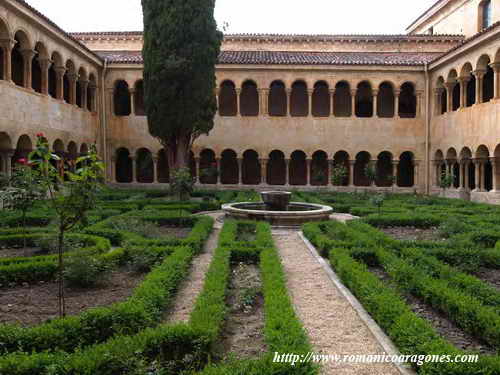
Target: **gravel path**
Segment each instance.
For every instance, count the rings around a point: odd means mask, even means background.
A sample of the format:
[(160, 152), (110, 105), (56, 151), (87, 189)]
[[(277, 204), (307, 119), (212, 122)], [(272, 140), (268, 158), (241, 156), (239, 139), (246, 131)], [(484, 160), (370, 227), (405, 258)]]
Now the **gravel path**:
[[(280, 253), (287, 278), (287, 284), (297, 313), (309, 335), (316, 352), (324, 354), (341, 355), (386, 354), (354, 309), (330, 280), (322, 267), (312, 255), (296, 231), (281, 231), (272, 233)], [(323, 365), (322, 374), (327, 375), (399, 375), (400, 373), (393, 364), (356, 364), (331, 362)]]
[(202, 290), (206, 274), (213, 257), (214, 251), (217, 245), (220, 229), (214, 229), (207, 241), (205, 245), (203, 253), (196, 257), (193, 261), (189, 275), (182, 283), (172, 306), (165, 314), (164, 318), (164, 322), (168, 323), (181, 322), (187, 322), (194, 306), (196, 298)]

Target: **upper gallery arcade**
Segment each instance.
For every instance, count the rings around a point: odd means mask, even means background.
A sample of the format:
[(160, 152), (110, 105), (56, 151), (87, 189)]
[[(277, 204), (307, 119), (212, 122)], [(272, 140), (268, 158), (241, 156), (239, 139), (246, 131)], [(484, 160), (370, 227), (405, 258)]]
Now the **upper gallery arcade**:
[[(192, 153), (191, 170), (201, 185), (263, 187), (271, 185), (332, 188), (329, 175), (335, 165), (344, 164), (349, 172), (341, 189), (396, 189), (403, 191), (435, 192), (441, 171), (454, 175), (454, 186), (448, 194), (481, 201), (500, 202), (499, 130), (500, 66), (500, 3), (488, 0), (440, 0), (409, 26), (407, 35), (226, 35), (217, 67), (217, 96), (219, 107), (213, 131), (196, 142)], [(142, 75), (142, 32), (101, 32), (69, 34), (21, 0), (5, 0), (0, 5), (0, 170), (8, 172), (14, 163), (32, 148), (35, 134), (42, 131), (58, 153), (69, 162), (95, 141), (108, 166), (107, 178), (110, 183), (167, 183), (169, 179), (166, 154), (157, 141), (148, 134), (144, 105)], [(380, 174), (372, 187), (363, 176), (364, 166), (375, 165)], [(203, 171), (216, 170), (209, 179)]]

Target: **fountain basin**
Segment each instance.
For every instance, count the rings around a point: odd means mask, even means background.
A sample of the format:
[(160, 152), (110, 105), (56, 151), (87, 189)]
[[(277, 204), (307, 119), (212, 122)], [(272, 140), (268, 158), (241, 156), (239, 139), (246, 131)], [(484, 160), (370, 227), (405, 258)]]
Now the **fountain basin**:
[(267, 210), (272, 211), (287, 211), (291, 200), (292, 193), (288, 192), (278, 191), (270, 191), (266, 192), (262, 192), (261, 195), (263, 201), (266, 206)]
[(247, 203), (236, 203), (223, 205), (222, 208), (227, 218), (242, 220), (251, 220), (266, 221), (275, 226), (291, 226), (296, 227), (308, 222), (328, 221), (333, 211), (332, 207), (315, 204), (291, 202), (287, 207), (287, 211), (278, 211), (268, 210), (266, 203)]

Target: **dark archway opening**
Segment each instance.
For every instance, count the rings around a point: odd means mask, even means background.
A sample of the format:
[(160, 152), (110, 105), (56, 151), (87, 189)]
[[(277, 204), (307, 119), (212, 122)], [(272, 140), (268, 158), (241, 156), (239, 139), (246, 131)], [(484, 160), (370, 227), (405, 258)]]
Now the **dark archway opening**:
[(117, 150), (116, 161), (116, 181), (119, 183), (131, 183), (132, 181), (133, 172), (132, 170), (133, 166), (129, 151), (126, 149), (122, 148)]
[(467, 97), (466, 106), (469, 107), (473, 106), (476, 102), (476, 79), (474, 75), (470, 75), (470, 80), (467, 84)]
[(235, 85), (232, 81), (225, 81), (220, 85), (219, 98), (219, 112), (220, 116), (227, 117), (237, 116), (237, 95)]
[(399, 116), (402, 118), (415, 118), (417, 109), (417, 99), (414, 86), (411, 83), (407, 82), (401, 86), (401, 89), (399, 103)]
[(334, 117), (350, 117), (352, 114), (352, 104), (350, 87), (348, 83), (344, 81), (337, 83), (335, 90), (334, 97)]
[(158, 161), (157, 165), (158, 171), (157, 170), (158, 178), (158, 182), (161, 183), (169, 183), (170, 181), (170, 173), (168, 160), (168, 156), (164, 149), (161, 149), (158, 154)]
[(483, 79), (484, 79), (483, 84), (483, 102), (489, 102), (494, 96), (494, 72), (492, 68), (488, 65), (487, 65), (486, 69), (487, 69), (486, 73)]
[(322, 81), (323, 82), (317, 82), (315, 85), (312, 98), (312, 115), (315, 117), (329, 117), (331, 113), (330, 114), (331, 108), (331, 99), (329, 89), (327, 83)]
[(39, 57), (36, 57), (32, 59), (32, 83), (31, 81), (32, 88), (35, 92), (40, 93), (42, 92), (42, 72), (41, 67), (39, 61)]
[(144, 92), (144, 84), (142, 80), (141, 80), (137, 82), (135, 86), (134, 99), (135, 115), (138, 116), (145, 116)]
[(344, 151), (338, 151), (334, 156), (334, 164), (335, 168), (342, 167), (343, 167), (345, 172), (345, 176), (341, 182), (341, 186), (347, 186), (349, 185), (350, 173), (350, 158), (348, 153)]
[(356, 107), (355, 109), (356, 117), (365, 118), (373, 117), (373, 97), (371, 85), (367, 82), (361, 82), (358, 86), (356, 96)]
[(16, 42), (17, 42), (12, 50), (11, 55), (11, 71), (12, 81), (18, 86), (24, 86), (24, 77), (25, 73), (24, 68), (24, 59), (21, 52), (21, 44), (16, 37)]
[(130, 116), (131, 112), (131, 101), (128, 83), (120, 79), (115, 85), (114, 96), (114, 112), (116, 116)]
[(261, 183), (261, 168), (259, 160), (259, 156), (257, 152), (253, 150), (248, 150), (243, 153), (242, 172), (242, 183), (245, 185), (257, 185)]
[(293, 84), (292, 87), (290, 102), (291, 104), (290, 113), (292, 117), (304, 117), (308, 116), (309, 112), (309, 101), (307, 87), (306, 83), (302, 81), (298, 81)]
[(296, 151), (292, 153), (290, 161), (289, 172), (290, 177), (289, 180), (290, 185), (297, 186), (307, 185), (307, 169), (306, 154), (302, 151)]
[(237, 154), (232, 150), (224, 150), (221, 155), (221, 184), (229, 184), (234, 185), (239, 183), (239, 167), (237, 158)]
[(287, 96), (285, 86), (283, 82), (279, 81), (274, 81), (270, 87), (268, 104), (269, 108), (269, 116), (287, 116)]
[(250, 81), (243, 82), (240, 98), (241, 115), (245, 117), (254, 116), (259, 116), (259, 95), (258, 91), (257, 86), (254, 82)]
[(403, 187), (414, 187), (414, 177), (413, 154), (410, 152), (404, 152), (400, 157), (398, 169), (398, 186)]
[(381, 153), (378, 157), (376, 168), (376, 185), (380, 187), (388, 187), (392, 186), (393, 167), (392, 162), (392, 154), (386, 151)]
[(136, 167), (137, 171), (136, 170), (137, 176), (137, 182), (142, 183), (154, 183), (154, 165), (151, 152), (146, 149), (140, 149), (137, 153)]
[(54, 63), (52, 63), (49, 68), (48, 75), (48, 91), (49, 95), (53, 98), (57, 98), (57, 72), (56, 74)]
[(453, 88), (452, 95), (452, 109), (453, 111), (457, 111), (460, 107), (460, 94), (461, 96), (460, 89), (460, 84), (458, 83), (456, 83)]
[(442, 90), (440, 94), (441, 113), (441, 114), (445, 114), (447, 111), (447, 90), (443, 89)]
[(367, 152), (361, 152), (356, 156), (356, 160), (354, 168), (354, 186), (370, 186), (370, 181), (366, 174), (366, 170), (371, 160), (370, 154)]
[(204, 149), (200, 154), (200, 182), (203, 184), (216, 184), (218, 179), (218, 167), (214, 151), (208, 149)]
[(385, 82), (380, 85), (378, 94), (377, 103), (377, 109), (378, 117), (383, 118), (393, 118), (395, 113), (395, 100), (394, 91), (392, 86), (389, 82)]
[(310, 184), (314, 186), (327, 186), (328, 184), (329, 167), (328, 164), (328, 155), (323, 151), (318, 151), (313, 154), (311, 165), (311, 179)]
[(284, 154), (280, 151), (276, 150), (270, 153), (267, 168), (267, 173), (266, 180), (269, 185), (286, 185), (286, 164)]
[(63, 77), (63, 96), (64, 100), (66, 103), (70, 103), (70, 82), (68, 76), (68, 72), (66, 71)]

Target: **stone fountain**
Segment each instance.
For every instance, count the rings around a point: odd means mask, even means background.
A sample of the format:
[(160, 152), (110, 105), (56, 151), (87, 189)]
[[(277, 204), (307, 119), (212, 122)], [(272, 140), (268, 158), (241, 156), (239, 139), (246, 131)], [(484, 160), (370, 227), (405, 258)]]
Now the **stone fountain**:
[(226, 204), (221, 207), (227, 218), (252, 220), (266, 221), (275, 226), (296, 227), (308, 222), (321, 221), (328, 221), (333, 211), (332, 207), (315, 204), (295, 202), (291, 202), (292, 193), (279, 191), (261, 192), (262, 203), (255, 203), (247, 202)]

